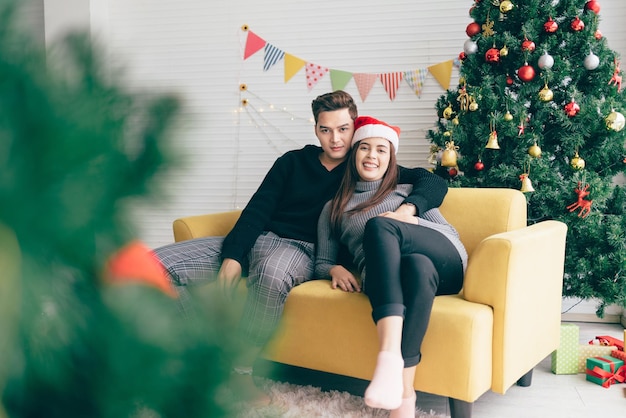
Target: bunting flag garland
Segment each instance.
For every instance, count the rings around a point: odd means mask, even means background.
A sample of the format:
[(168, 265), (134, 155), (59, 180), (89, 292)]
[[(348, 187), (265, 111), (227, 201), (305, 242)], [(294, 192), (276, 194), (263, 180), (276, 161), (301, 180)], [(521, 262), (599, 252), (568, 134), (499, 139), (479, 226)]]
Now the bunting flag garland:
[(420, 96), (427, 73), (427, 70), (423, 69), (419, 69), (417, 70), (406, 71), (404, 74), (404, 79), (407, 83), (412, 89), (418, 97)]
[(339, 70), (335, 70), (331, 69), (330, 74), (332, 90), (334, 91), (339, 90), (343, 90), (352, 78), (352, 73), (345, 71)]
[(285, 52), (284, 61), (284, 78), (285, 84), (297, 73), (302, 69), (306, 63), (306, 61), (294, 56), (294, 55)]
[(449, 88), (453, 64), (453, 60), (450, 60), (428, 67), (429, 71), (438, 82), (445, 91)]
[(395, 72), (393, 73), (389, 73), (379, 74), (379, 78), (381, 81), (385, 89), (389, 96), (391, 101), (395, 99), (397, 91), (402, 80), (403, 76), (403, 72)]
[(263, 70), (266, 71), (279, 61), (284, 58), (284, 52), (271, 44), (267, 43), (264, 49), (264, 63)]
[(380, 73), (376, 74), (360, 73), (353, 73), (336, 69), (330, 69), (294, 56), (267, 42), (249, 29), (246, 24), (241, 28), (248, 33), (245, 45), (243, 59), (247, 59), (263, 48), (264, 52), (263, 70), (267, 71), (279, 61), (284, 60), (284, 78), (285, 84), (304, 67), (306, 67), (306, 84), (310, 92), (326, 73), (330, 73), (330, 79), (333, 90), (343, 90), (352, 78), (354, 80), (362, 101), (366, 100), (377, 79), (380, 80), (391, 101), (395, 99), (400, 84), (403, 79), (419, 98), (422, 91), (427, 74), (431, 74), (445, 91), (449, 88), (451, 79), (454, 60), (450, 60), (429, 66), (425, 69), (418, 69), (400, 72)]
[(359, 73), (355, 73), (353, 76), (362, 101), (364, 102), (369, 94), (378, 77), (376, 74)]
[(329, 69), (312, 63), (306, 63), (306, 80), (309, 92), (325, 74), (328, 73)]
[(251, 31), (248, 32), (245, 49), (244, 54), (244, 61), (248, 58), (253, 55), (265, 46), (266, 42)]

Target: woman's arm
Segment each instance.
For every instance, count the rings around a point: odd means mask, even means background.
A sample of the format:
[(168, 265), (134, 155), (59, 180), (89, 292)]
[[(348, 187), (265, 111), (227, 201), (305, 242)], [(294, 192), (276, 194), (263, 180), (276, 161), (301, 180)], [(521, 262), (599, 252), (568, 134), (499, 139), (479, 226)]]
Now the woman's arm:
[(318, 221), (318, 231), (316, 249), (315, 276), (319, 278), (331, 280), (331, 285), (333, 289), (339, 288), (342, 290), (350, 292), (360, 292), (361, 288), (358, 281), (352, 273), (342, 265), (337, 264), (340, 246), (340, 242), (332, 232), (330, 222), (330, 202), (328, 202), (322, 211)]

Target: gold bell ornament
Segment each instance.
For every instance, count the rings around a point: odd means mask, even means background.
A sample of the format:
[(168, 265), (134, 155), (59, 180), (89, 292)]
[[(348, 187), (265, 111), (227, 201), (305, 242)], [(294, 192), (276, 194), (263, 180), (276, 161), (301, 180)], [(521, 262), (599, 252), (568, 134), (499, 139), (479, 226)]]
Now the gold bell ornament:
[(533, 187), (530, 179), (528, 173), (524, 173), (519, 176), (519, 177), (522, 183), (521, 189), (520, 190), (524, 193), (530, 192), (534, 192), (535, 190)]
[(454, 145), (454, 141), (450, 141), (446, 143), (446, 147), (443, 151), (441, 157), (441, 165), (445, 167), (457, 167), (457, 153), (458, 147)]
[(513, 115), (507, 110), (503, 117), (504, 120), (507, 121), (512, 121), (513, 119)]
[(454, 112), (450, 104), (448, 104), (448, 105), (443, 111), (443, 117), (446, 119), (451, 119), (453, 116)]
[(497, 133), (495, 130), (490, 133), (487, 144), (486, 144), (485, 148), (490, 149), (500, 149), (498, 142), (498, 138)]

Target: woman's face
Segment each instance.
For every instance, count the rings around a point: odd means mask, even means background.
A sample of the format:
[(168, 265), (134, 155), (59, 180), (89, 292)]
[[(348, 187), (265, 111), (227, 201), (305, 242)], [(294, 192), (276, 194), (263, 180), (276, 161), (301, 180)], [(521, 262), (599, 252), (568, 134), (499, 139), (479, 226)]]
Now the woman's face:
[(382, 138), (365, 138), (356, 145), (355, 158), (356, 169), (362, 181), (374, 181), (379, 180), (383, 177), (387, 170), (390, 162), (391, 146), (389, 140)]

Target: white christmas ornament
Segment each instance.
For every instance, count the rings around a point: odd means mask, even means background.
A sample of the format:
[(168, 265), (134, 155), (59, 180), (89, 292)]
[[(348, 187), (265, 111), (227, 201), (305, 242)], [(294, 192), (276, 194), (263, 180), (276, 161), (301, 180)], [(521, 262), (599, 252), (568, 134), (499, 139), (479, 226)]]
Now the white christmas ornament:
[(544, 52), (544, 53), (538, 60), (538, 65), (540, 69), (551, 69), (554, 64), (554, 58), (546, 52)]
[(476, 53), (478, 49), (478, 47), (476, 43), (470, 39), (469, 39), (465, 41), (463, 49), (466, 54), (469, 55)]
[(584, 60), (584, 65), (586, 69), (591, 71), (592, 70), (596, 69), (599, 65), (600, 61), (598, 57), (591, 50), (589, 54), (589, 55), (586, 56)]

